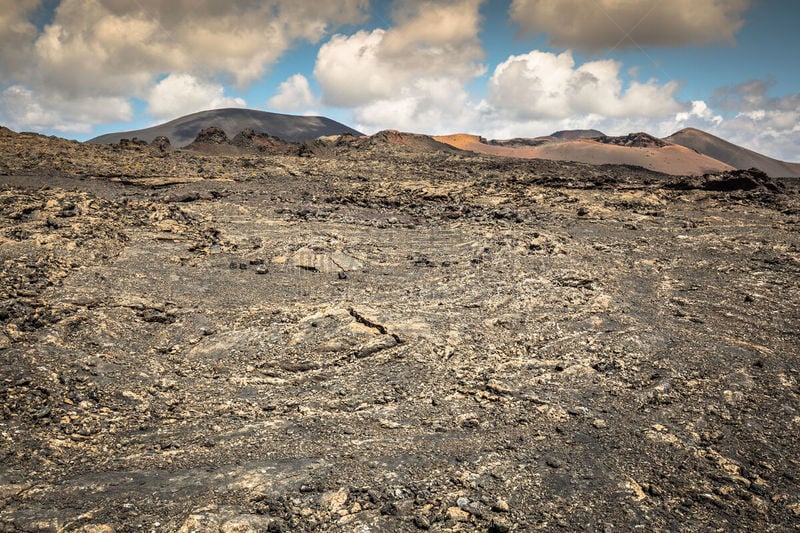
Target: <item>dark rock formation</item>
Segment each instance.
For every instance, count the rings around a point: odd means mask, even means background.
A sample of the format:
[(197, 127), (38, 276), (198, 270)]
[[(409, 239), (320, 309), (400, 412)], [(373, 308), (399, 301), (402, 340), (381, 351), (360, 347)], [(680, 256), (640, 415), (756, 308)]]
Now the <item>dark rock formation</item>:
[(224, 130), (215, 126), (211, 126), (203, 129), (199, 132), (194, 141), (194, 143), (199, 143), (221, 145), (230, 144), (230, 141)]
[(758, 169), (748, 169), (723, 172), (719, 174), (707, 174), (701, 177), (683, 177), (669, 181), (665, 186), (670, 188), (684, 190), (699, 189), (722, 192), (745, 191), (759, 191), (773, 193), (780, 193), (786, 190), (785, 184), (769, 177), (766, 173)]
[(707, 190), (718, 191), (751, 190), (758, 189), (764, 189), (773, 192), (779, 192), (784, 189), (772, 179), (764, 172), (758, 169), (753, 168), (746, 170), (739, 170), (727, 172), (717, 175), (705, 176), (705, 181), (703, 188)]
[(669, 145), (670, 143), (643, 132), (639, 132), (621, 136), (600, 136), (592, 139), (598, 142), (606, 144), (611, 144), (620, 146), (635, 147), (663, 147)]
[(296, 155), (301, 146), (297, 143), (290, 143), (276, 137), (271, 136), (267, 134), (258, 133), (251, 129), (245, 129), (240, 132), (231, 140), (231, 144), (241, 149), (249, 152), (276, 155)]
[(170, 141), (166, 136), (157, 136), (149, 145), (160, 153), (164, 153), (169, 152), (172, 148)]

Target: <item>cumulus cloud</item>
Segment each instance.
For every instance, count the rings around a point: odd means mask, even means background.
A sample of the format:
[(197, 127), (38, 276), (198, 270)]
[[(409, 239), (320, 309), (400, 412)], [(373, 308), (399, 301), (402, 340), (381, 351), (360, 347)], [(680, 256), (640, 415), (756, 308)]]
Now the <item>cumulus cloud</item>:
[[(481, 18), (479, 12), (480, 0), (441, 0), (437, 1), (417, 1), (401, 3), (393, 13), (395, 24), (392, 28), (357, 32), (351, 35), (335, 35), (320, 48), (313, 73), (323, 89), (322, 102), (329, 105), (353, 107), (360, 126), (368, 131), (397, 124), (401, 119), (400, 113), (407, 113), (405, 122), (419, 131), (428, 131), (452, 112), (454, 121), (458, 114), (451, 103), (466, 100), (463, 84), (486, 72), (482, 64), (483, 52), (478, 36)], [(440, 98), (440, 92), (446, 86), (451, 92), (449, 98)]]
[(709, 122), (713, 124), (719, 124), (723, 121), (723, 117), (720, 115), (715, 115), (711, 108), (709, 108), (705, 101), (699, 100), (691, 101), (691, 109), (687, 111), (678, 113), (675, 118), (676, 122), (682, 124), (692, 119), (698, 119)]
[(718, 88), (712, 97), (712, 104), (728, 112), (730, 116), (721, 125), (719, 133), (737, 144), (742, 144), (757, 151), (790, 161), (800, 161), (800, 104), (800, 93), (789, 94), (778, 97), (769, 96), (768, 92), (774, 83), (770, 78), (763, 80), (750, 80), (734, 86)]
[[(0, 114), (11, 128), (18, 130), (26, 129), (41, 130), (50, 129), (65, 133), (87, 133), (91, 131), (93, 124), (105, 122), (126, 121), (131, 119), (133, 113), (131, 104), (127, 99), (114, 97), (88, 97), (76, 99), (66, 99), (58, 93), (37, 93), (28, 88), (18, 85), (12, 85), (0, 93)], [(46, 101), (47, 107), (41, 103)]]
[(660, 0), (595, 0), (590, 2), (585, 0), (513, 0), (510, 10), (510, 17), (526, 33), (546, 33), (552, 46), (589, 51), (640, 46), (663, 46), (702, 45), (714, 42), (732, 42), (735, 34), (743, 25), (743, 15), (750, 5), (750, 0), (671, 0), (667, 2)]
[(362, 131), (372, 131), (389, 128), (415, 132), (422, 132), (432, 134), (443, 134), (472, 129), (480, 119), (480, 114), (475, 105), (470, 102), (469, 95), (460, 82), (445, 78), (423, 78), (403, 88), (401, 92), (389, 98), (374, 101), (356, 108), (354, 112), (355, 127)]
[(539, 51), (533, 51), (527, 54), (512, 56), (497, 66), (489, 81), (488, 103), (492, 109), (510, 118), (521, 120), (563, 119), (575, 116), (594, 115), (600, 117), (642, 117), (665, 116), (681, 111), (684, 107), (674, 98), (679, 85), (671, 81), (660, 86), (654, 79), (644, 83), (633, 81), (625, 88), (619, 74), (622, 64), (613, 60), (591, 61), (577, 67), (570, 51), (559, 54)]
[(125, 87), (142, 88), (157, 75), (169, 72), (188, 72), (194, 74), (223, 73), (241, 85), (254, 81), (299, 38), (314, 42), (322, 38), (330, 26), (362, 19), (363, 0), (348, 0), (318, 4), (286, 0), (218, 2), (214, 0), (179, 0), (168, 2), (157, 0), (140, 0), (134, 3), (115, 0), (63, 0), (57, 9), (53, 23), (47, 26), (35, 44), (36, 68), (74, 91), (120, 91)]
[(27, 19), (30, 15), (40, 4), (40, 0), (0, 0), (0, 84), (14, 81), (17, 73), (29, 63), (32, 46), (37, 34), (37, 28)]
[(295, 74), (290, 77), (279, 85), (277, 93), (266, 102), (270, 107), (280, 111), (293, 112), (308, 112), (319, 103), (312, 93), (307, 78), (301, 74)]
[[(0, 0), (0, 82), (17, 84), (36, 95), (47, 92), (67, 106), (92, 98), (150, 98), (159, 77), (173, 73), (184, 73), (199, 79), (225, 78), (243, 86), (259, 78), (294, 43), (301, 40), (316, 43), (338, 25), (361, 22), (364, 18), (368, 0), (343, 0), (321, 3), (280, 0), (218, 2), (214, 0), (138, 0), (134, 2), (119, 0), (61, 0), (50, 23), (40, 33), (28, 20), (41, 2), (33, 0)], [(66, 108), (56, 108), (51, 101), (41, 100), (40, 105), (52, 110), (52, 117), (70, 116)], [(151, 103), (154, 114), (161, 114), (164, 107)], [(37, 127), (49, 128), (40, 121)]]
[(147, 99), (148, 103), (147, 112), (156, 119), (167, 120), (202, 110), (232, 107), (243, 107), (247, 104), (243, 99), (224, 96), (224, 87), (220, 84), (201, 80), (189, 74), (171, 74), (162, 80), (150, 90)]
[(735, 86), (717, 88), (714, 92), (712, 98), (714, 105), (726, 110), (738, 110), (747, 111), (762, 107), (766, 98), (766, 93), (771, 83), (769, 80), (750, 80)]

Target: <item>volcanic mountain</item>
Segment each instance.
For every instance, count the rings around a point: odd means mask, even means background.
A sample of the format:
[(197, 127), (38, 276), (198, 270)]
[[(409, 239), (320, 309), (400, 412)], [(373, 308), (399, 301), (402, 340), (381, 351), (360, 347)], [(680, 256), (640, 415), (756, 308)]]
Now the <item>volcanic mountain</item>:
[(800, 163), (790, 163), (775, 159), (734, 144), (706, 132), (692, 128), (685, 128), (664, 139), (669, 142), (686, 147), (740, 169), (758, 168), (772, 177), (800, 177)]
[(524, 143), (520, 138), (509, 141), (488, 141), (478, 136), (462, 134), (434, 137), (436, 140), (464, 150), (480, 153), (511, 157), (565, 161), (574, 161), (593, 164), (621, 164), (638, 166), (672, 175), (699, 175), (735, 169), (734, 167), (723, 162), (685, 147), (658, 139), (645, 133), (637, 133), (619, 137), (612, 137), (602, 135), (590, 138), (566, 135), (562, 131), (550, 136), (531, 139), (529, 143)]
[(200, 131), (208, 127), (214, 126), (223, 130), (228, 137), (232, 138), (242, 131), (247, 129), (277, 137), (286, 141), (297, 142), (309, 141), (324, 136), (346, 134), (363, 135), (358, 131), (326, 117), (289, 115), (249, 109), (228, 108), (203, 111), (184, 116), (160, 125), (138, 130), (106, 134), (93, 138), (87, 142), (97, 144), (114, 144), (125, 138), (136, 138), (149, 142), (160, 136), (168, 137), (174, 147), (182, 147), (192, 143)]

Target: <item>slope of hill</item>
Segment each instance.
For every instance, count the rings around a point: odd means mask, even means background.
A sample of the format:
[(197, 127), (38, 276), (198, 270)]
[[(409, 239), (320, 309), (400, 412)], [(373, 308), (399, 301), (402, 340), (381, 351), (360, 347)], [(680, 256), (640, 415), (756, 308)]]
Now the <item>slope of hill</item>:
[(510, 157), (545, 159), (563, 161), (574, 161), (593, 164), (617, 164), (634, 165), (656, 171), (674, 175), (699, 175), (730, 170), (734, 167), (685, 147), (665, 142), (643, 134), (634, 134), (623, 137), (604, 137), (596, 139), (583, 138), (571, 140), (547, 142), (536, 146), (509, 146), (488, 142), (477, 136), (464, 134), (457, 134), (446, 136), (438, 136), (433, 139), (458, 148), (475, 152)]
[(790, 163), (775, 159), (742, 147), (703, 131), (693, 128), (684, 128), (663, 140), (686, 147), (740, 169), (757, 168), (763, 171), (772, 177), (800, 177), (800, 163)]
[(167, 136), (175, 147), (182, 147), (194, 141), (199, 132), (205, 128), (212, 126), (222, 129), (229, 138), (234, 138), (240, 131), (247, 129), (277, 137), (286, 141), (301, 142), (315, 139), (322, 136), (343, 134), (362, 135), (360, 132), (326, 117), (287, 115), (249, 109), (229, 108), (203, 111), (178, 118), (163, 124), (144, 129), (100, 135), (87, 142), (97, 144), (117, 144), (121, 139), (134, 137), (150, 142), (158, 136)]

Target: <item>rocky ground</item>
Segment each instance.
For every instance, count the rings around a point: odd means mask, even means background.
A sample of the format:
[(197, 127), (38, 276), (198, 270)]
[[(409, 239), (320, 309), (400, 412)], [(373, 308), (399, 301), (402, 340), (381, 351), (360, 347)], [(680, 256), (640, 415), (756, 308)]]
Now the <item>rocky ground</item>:
[(381, 138), (307, 146), (303, 156), (253, 154), (210, 156), (158, 146), (94, 146), (2, 130), (0, 139), (0, 531), (150, 532), (337, 531), (786, 531), (800, 528), (800, 189), (795, 181), (774, 182), (754, 172), (692, 179), (664, 176), (635, 169), (478, 156)]

